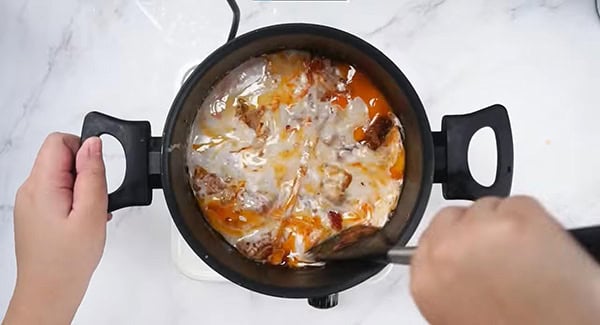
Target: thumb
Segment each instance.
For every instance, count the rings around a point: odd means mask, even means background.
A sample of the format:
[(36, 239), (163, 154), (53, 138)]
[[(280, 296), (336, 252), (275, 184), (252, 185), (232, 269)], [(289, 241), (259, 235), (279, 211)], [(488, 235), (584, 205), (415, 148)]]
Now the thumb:
[(71, 214), (78, 218), (91, 219), (101, 218), (106, 223), (108, 200), (107, 189), (104, 164), (102, 156), (102, 143), (100, 137), (93, 137), (86, 139), (76, 155), (76, 175), (73, 192), (73, 208)]

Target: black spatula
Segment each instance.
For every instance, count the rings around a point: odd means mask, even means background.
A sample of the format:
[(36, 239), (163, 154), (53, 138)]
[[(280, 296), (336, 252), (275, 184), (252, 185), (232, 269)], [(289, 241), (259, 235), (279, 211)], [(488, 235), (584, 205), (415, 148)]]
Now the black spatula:
[[(404, 246), (392, 246), (378, 228), (366, 226), (357, 226), (345, 230), (328, 240), (312, 248), (309, 252), (312, 256), (318, 260), (325, 261), (336, 260), (359, 259), (374, 261), (386, 264), (390, 263), (397, 264), (409, 264), (416, 247)], [(567, 230), (577, 242), (598, 262), (600, 262), (600, 226), (589, 227)]]

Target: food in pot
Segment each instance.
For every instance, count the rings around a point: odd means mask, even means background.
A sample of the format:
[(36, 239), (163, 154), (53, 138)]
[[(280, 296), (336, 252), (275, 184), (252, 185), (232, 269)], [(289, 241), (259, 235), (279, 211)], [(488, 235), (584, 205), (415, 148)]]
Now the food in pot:
[(333, 61), (307, 52), (287, 50), (249, 59), (219, 80), (199, 108), (189, 140), (188, 164), (191, 185), (203, 215), (215, 230), (247, 257), (260, 262), (297, 267), (314, 264), (307, 252), (313, 246), (350, 227), (361, 225), (383, 227), (399, 199), (404, 173), (404, 152), (400, 123), (385, 98), (364, 72), (346, 63)]

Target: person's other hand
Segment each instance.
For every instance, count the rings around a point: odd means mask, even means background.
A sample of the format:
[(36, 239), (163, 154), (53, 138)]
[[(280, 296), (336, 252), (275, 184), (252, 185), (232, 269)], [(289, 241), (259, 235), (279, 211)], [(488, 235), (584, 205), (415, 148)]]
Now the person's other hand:
[(30, 175), (18, 191), (14, 211), (15, 246), (17, 262), (17, 278), (15, 290), (4, 321), (5, 324), (69, 324), (83, 297), (93, 272), (98, 264), (104, 249), (107, 219), (107, 191), (101, 141), (98, 137), (88, 138), (80, 148), (80, 139), (74, 135), (55, 133), (48, 136), (38, 154)]
[(468, 208), (453, 207), (442, 210), (434, 219), (419, 241), (419, 245), (411, 264), (411, 290), (416, 303), (424, 316), (431, 324), (597, 324), (600, 319), (600, 268), (535, 200), (525, 197), (514, 197), (509, 199), (486, 198), (478, 201)]

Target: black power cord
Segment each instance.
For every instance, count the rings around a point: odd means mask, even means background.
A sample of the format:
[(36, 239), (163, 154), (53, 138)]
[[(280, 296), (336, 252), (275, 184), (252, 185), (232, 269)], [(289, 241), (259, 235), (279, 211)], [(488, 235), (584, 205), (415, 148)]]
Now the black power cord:
[(600, 0), (596, 0), (596, 11), (600, 19)]
[(235, 0), (227, 0), (228, 3), (233, 13), (233, 17), (229, 34), (227, 40), (228, 42), (235, 38), (238, 30), (240, 18), (240, 11), (238, 6)]

